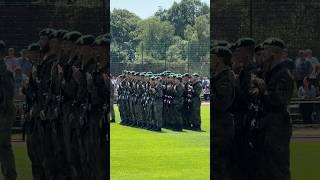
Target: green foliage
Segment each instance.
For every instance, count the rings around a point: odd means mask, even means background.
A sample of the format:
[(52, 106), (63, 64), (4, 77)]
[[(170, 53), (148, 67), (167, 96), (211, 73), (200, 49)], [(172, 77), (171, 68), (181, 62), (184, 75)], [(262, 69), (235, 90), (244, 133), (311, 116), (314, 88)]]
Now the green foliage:
[(209, 33), (210, 29), (209, 20), (209, 14), (210, 10), (208, 5), (198, 0), (182, 0), (180, 3), (174, 2), (172, 6), (168, 9), (164, 9), (160, 7), (153, 17), (142, 20), (134, 14), (126, 10), (116, 9), (111, 13), (111, 25), (112, 39), (111, 52), (112, 62), (131, 62), (139, 64), (146, 63), (164, 63), (166, 59), (171, 64), (186, 64), (189, 60), (196, 63), (209, 62), (209, 54), (210, 38)]
[(120, 9), (114, 9), (112, 13), (111, 14), (111, 35), (112, 39), (111, 48), (111, 53), (112, 61), (117, 62), (123, 62), (132, 61), (135, 59), (134, 55), (134, 51), (137, 46), (139, 42), (135, 39), (135, 32), (137, 28), (138, 24), (141, 20), (140, 18), (133, 13), (129, 12), (128, 10)]

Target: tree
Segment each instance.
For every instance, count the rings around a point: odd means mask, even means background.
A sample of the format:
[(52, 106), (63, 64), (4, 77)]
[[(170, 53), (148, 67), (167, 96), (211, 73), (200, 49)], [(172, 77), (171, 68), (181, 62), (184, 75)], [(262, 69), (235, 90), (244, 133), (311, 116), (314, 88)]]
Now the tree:
[(187, 25), (189, 25), (194, 26), (196, 17), (204, 15), (209, 14), (210, 10), (210, 9), (206, 3), (203, 3), (199, 0), (182, 0), (180, 3), (174, 2), (172, 6), (167, 10), (165, 10), (159, 9), (155, 16), (159, 16), (162, 21), (168, 21), (172, 24), (173, 24), (176, 30), (175, 31), (175, 35), (181, 36), (183, 39), (184, 35), (184, 32)]
[[(127, 10), (123, 9), (114, 9), (112, 13), (111, 14), (111, 32), (112, 42), (113, 46), (111, 46), (111, 53), (112, 61), (117, 61), (117, 62), (121, 61), (130, 60), (130, 61), (134, 60), (134, 51), (138, 45), (139, 42), (136, 40), (135, 35), (134, 33), (137, 28), (138, 24), (141, 19), (133, 13)], [(126, 52), (123, 56), (119, 56), (119, 54), (124, 54), (122, 53)], [(115, 54), (112, 54), (116, 52), (119, 52)], [(122, 58), (127, 57), (124, 59)], [(115, 57), (118, 56), (120, 57)]]
[(140, 47), (142, 43), (143, 43), (146, 54), (158, 59), (162, 60), (165, 59), (166, 53), (167, 50), (172, 43), (173, 43), (174, 33), (175, 30), (173, 25), (172, 25), (168, 22), (161, 22), (159, 17), (153, 17), (148, 19), (144, 20), (139, 23), (139, 27), (136, 32), (137, 36), (137, 37), (140, 41)]

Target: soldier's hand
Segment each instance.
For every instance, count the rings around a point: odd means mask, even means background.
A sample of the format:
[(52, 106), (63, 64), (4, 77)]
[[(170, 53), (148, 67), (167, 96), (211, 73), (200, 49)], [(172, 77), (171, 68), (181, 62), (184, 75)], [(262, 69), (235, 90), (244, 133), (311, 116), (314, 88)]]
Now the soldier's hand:
[(46, 120), (46, 118), (44, 110), (41, 110), (40, 112), (40, 116), (41, 120)]
[(92, 78), (93, 79), (91, 74), (87, 72), (86, 74), (86, 78), (87, 82), (92, 82)]
[(254, 96), (258, 96), (260, 91), (259, 90), (258, 88), (253, 88), (249, 90), (249, 95)]
[(63, 69), (58, 63), (57, 67), (58, 71), (58, 78), (61, 80), (63, 77)]
[(108, 77), (106, 73), (103, 73), (102, 76), (104, 80), (105, 83), (109, 82), (108, 81)]
[(80, 82), (81, 74), (79, 68), (78, 68), (74, 66), (72, 66), (73, 74), (73, 78), (79, 83)]
[(34, 79), (35, 81), (37, 77), (37, 69), (34, 65), (32, 68), (32, 76)]

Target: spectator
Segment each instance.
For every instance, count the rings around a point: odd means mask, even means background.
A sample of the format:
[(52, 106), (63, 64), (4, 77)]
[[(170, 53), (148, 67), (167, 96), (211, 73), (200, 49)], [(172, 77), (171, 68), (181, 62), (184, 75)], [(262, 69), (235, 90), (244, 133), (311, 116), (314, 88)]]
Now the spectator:
[(22, 88), (24, 84), (28, 81), (28, 77), (24, 74), (22, 72), (21, 68), (18, 66), (17, 65), (14, 72), (15, 88), (15, 98), (21, 100), (23, 99)]
[[(306, 55), (304, 51), (300, 51), (299, 52), (299, 57), (298, 57), (296, 62), (298, 63), (296, 67), (295, 75), (296, 79), (297, 88), (298, 88), (303, 85), (303, 81), (305, 77), (309, 77), (313, 69), (312, 68), (312, 64), (308, 61), (306, 59)], [(303, 56), (301, 53), (303, 52)]]
[(293, 73), (293, 72), (295, 68), (295, 64), (292, 59), (288, 57), (288, 51), (286, 48), (283, 53), (283, 61), (287, 66), (289, 70)]
[[(298, 93), (298, 97), (303, 99), (308, 100), (316, 98), (316, 90), (315, 86), (311, 84), (310, 80), (308, 78), (304, 78), (303, 83), (303, 85), (299, 88)], [(312, 123), (312, 115), (314, 108), (313, 109), (313, 104), (306, 104), (302, 103), (301, 105), (300, 103), (300, 110), (303, 117), (304, 123), (308, 124)]]
[(4, 59), (8, 70), (14, 73), (14, 71), (17, 65), (17, 61), (15, 55), (15, 49), (13, 48), (9, 48), (8, 51), (8, 56)]
[(32, 69), (32, 65), (30, 61), (27, 57), (27, 51), (26, 49), (22, 49), (20, 53), (21, 55), (21, 57), (17, 58), (17, 64), (21, 69), (22, 73), (28, 76), (29, 77), (30, 77), (31, 69)]
[(308, 49), (306, 51), (305, 49), (306, 59), (307, 61), (311, 63), (312, 67), (312, 71), (309, 76), (310, 82), (316, 87), (318, 87), (317, 78), (317, 73), (318, 75), (317, 68), (318, 64), (319, 66), (319, 62), (317, 58), (313, 57), (312, 52), (312, 50)]

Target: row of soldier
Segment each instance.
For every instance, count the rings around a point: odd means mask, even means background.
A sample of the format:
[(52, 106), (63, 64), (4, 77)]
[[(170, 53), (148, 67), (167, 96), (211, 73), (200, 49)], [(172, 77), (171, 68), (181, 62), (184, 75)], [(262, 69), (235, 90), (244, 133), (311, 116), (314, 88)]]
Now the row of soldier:
[(109, 92), (110, 84), (106, 65), (109, 45), (109, 39), (108, 35), (102, 35), (97, 38), (91, 35), (84, 35), (77, 31), (56, 30), (47, 28), (39, 33), (40, 42), (29, 45), (28, 49), (29, 57), (32, 62), (32, 73), (28, 82), (24, 86), (23, 91), (26, 96), (25, 117), (25, 131), (27, 139), (28, 154), (32, 164), (33, 179), (37, 180), (52, 179), (97, 179), (95, 180), (107, 179), (107, 154), (108, 134)]
[(225, 180), (262, 180), (266, 179), (281, 180), (290, 180), (289, 155), (289, 147), (291, 135), (291, 124), (289, 115), (287, 111), (287, 106), (292, 95), (294, 82), (290, 70), (290, 62), (282, 57), (286, 48), (285, 43), (281, 40), (277, 38), (269, 38), (262, 43), (256, 46), (255, 40), (251, 38), (241, 38), (235, 44), (230, 44), (224, 41), (216, 41), (211, 49), (212, 59), (211, 63), (212, 77), (212, 86), (213, 96), (212, 103), (213, 121), (213, 149), (214, 179)]
[(154, 74), (151, 72), (144, 72), (124, 71), (122, 75), (119, 76), (120, 82), (118, 90), (118, 102), (121, 120), (121, 124), (143, 128), (156, 131), (161, 131), (161, 128), (168, 128), (177, 131), (182, 131), (182, 129), (187, 129), (199, 131), (201, 130), (201, 119), (200, 110), (201, 104), (200, 95), (202, 91), (201, 83), (199, 80), (199, 75), (197, 74), (190, 75), (187, 73), (183, 75), (171, 73), (170, 71), (166, 71), (159, 74)]

